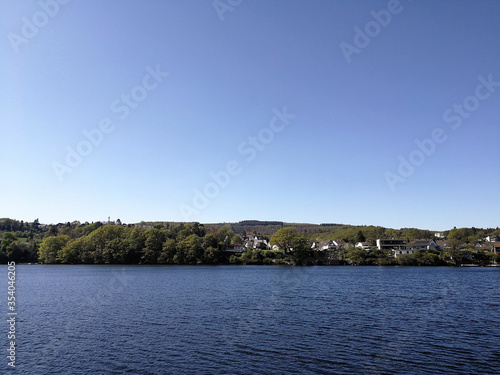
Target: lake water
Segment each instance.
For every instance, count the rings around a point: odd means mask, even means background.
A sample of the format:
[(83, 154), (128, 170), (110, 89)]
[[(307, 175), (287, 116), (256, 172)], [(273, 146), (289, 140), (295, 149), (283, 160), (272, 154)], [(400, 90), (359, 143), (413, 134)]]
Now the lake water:
[[(8, 369), (6, 355), (0, 365), (1, 373), (38, 374), (375, 374), (500, 374), (500, 268), (332, 267), (220, 266), (59, 266), (19, 265), (16, 270), (17, 284), (16, 369)], [(7, 311), (5, 307), (7, 292), (7, 266), (2, 266), (0, 287), (4, 327), (3, 348), (7, 349)]]

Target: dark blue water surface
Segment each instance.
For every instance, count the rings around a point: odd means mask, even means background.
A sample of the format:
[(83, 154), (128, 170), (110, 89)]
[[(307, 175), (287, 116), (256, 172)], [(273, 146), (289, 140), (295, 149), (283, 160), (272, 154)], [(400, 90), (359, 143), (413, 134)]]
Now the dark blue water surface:
[[(6, 357), (0, 365), (1, 373), (41, 374), (383, 374), (500, 374), (500, 268), (320, 267), (237, 266), (59, 266), (19, 265), (16, 270), (18, 307), (16, 369), (9, 369)], [(1, 267), (4, 284), (1, 300), (5, 316), (2, 343), (7, 350), (7, 313), (5, 306), (7, 291), (6, 265)]]

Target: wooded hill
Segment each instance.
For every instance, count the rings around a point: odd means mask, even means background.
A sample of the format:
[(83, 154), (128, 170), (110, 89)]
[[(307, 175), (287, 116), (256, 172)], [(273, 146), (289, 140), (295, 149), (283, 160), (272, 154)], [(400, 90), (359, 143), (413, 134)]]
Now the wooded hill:
[[(286, 262), (287, 257), (278, 251), (260, 250), (231, 256), (226, 250), (230, 244), (241, 244), (245, 236), (252, 235), (272, 241), (272, 237), (279, 231), (289, 228), (294, 228), (301, 246), (304, 250), (311, 249), (310, 244), (323, 240), (341, 240), (349, 245), (354, 258), (354, 244), (358, 242), (368, 242), (374, 245), (377, 238), (430, 239), (434, 238), (436, 232), (414, 228), (393, 229), (376, 226), (356, 226), (340, 224), (315, 224), (249, 220), (236, 223), (212, 223), (144, 222), (129, 224), (123, 223), (119, 220), (107, 223), (100, 222), (88, 223), (72, 222), (53, 224), (42, 224), (37, 220), (26, 222), (5, 218), (0, 220), (0, 264), (12, 260), (18, 262), (68, 263), (143, 264), (209, 264), (232, 263), (280, 264), (279, 260)], [(500, 229), (455, 228), (442, 234), (458, 242), (472, 245), (483, 240), (486, 235), (500, 235)], [(349, 261), (349, 253), (344, 251), (341, 258)], [(387, 254), (372, 254), (381, 259)]]

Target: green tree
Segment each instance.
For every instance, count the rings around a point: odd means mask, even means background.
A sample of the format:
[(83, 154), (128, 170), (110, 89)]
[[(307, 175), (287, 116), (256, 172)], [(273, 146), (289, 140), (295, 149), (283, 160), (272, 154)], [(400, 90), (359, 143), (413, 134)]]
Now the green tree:
[(231, 241), (232, 244), (242, 244), (243, 242), (242, 237), (236, 234), (232, 236)]
[(416, 266), (417, 265), (424, 265), (426, 256), (425, 252), (421, 251), (415, 251), (411, 254)]
[(447, 237), (448, 241), (456, 241), (462, 243), (466, 243), (469, 241), (469, 237), (471, 237), (472, 238), (475, 234), (473, 229), (469, 228), (458, 228), (460, 229), (453, 228), (449, 233)]
[(125, 229), (124, 227), (115, 225), (106, 225), (100, 227), (89, 234), (88, 238), (92, 245), (93, 249), (93, 253), (94, 263), (99, 264), (108, 262), (116, 256), (112, 253), (119, 250), (111, 248), (112, 247), (108, 246), (108, 242), (118, 239), (118, 240), (124, 237)]
[(402, 254), (397, 257), (397, 262), (399, 265), (406, 266), (412, 266), (416, 265), (417, 262), (414, 257), (410, 254)]
[(37, 242), (32, 239), (29, 241), (28, 250), (28, 257), (27, 262), (38, 262), (38, 257), (39, 243)]
[(365, 242), (366, 240), (366, 238), (361, 230), (360, 229), (357, 233), (356, 238), (356, 242)]
[(218, 249), (214, 247), (208, 247), (204, 252), (203, 259), (206, 264), (219, 264), (221, 260), (222, 254), (221, 250)]
[(446, 249), (445, 253), (453, 263), (455, 266), (459, 266), (463, 263), (462, 241), (456, 238), (455, 238), (450, 241), (449, 242), (449, 247)]
[(40, 246), (39, 251), (39, 259), (42, 263), (51, 264), (56, 263), (59, 251), (61, 251), (71, 239), (68, 235), (59, 235), (53, 236), (45, 237)]
[(400, 235), (399, 231), (391, 228), (387, 228), (389, 229), (386, 229), (383, 237), (387, 238), (388, 239), (396, 239), (400, 237)]
[(359, 265), (363, 265), (367, 256), (367, 252), (364, 250), (355, 248), (348, 251), (347, 250), (346, 256), (347, 260), (348, 260), (355, 264)]
[(123, 263), (123, 254), (125, 254), (127, 250), (126, 248), (126, 244), (123, 238), (119, 237), (110, 240), (106, 242), (105, 246), (102, 252), (102, 259), (105, 264), (112, 264)]
[(126, 250), (121, 256), (120, 262), (126, 264), (139, 264), (144, 252), (145, 244), (146, 240), (145, 231), (141, 228), (134, 227), (136, 228), (127, 228), (126, 232), (127, 234), (125, 241), (126, 245)]
[(232, 230), (231, 225), (227, 224), (218, 229), (214, 235), (217, 240), (221, 245), (224, 248), (231, 244), (231, 240), (234, 235), (234, 233)]
[(93, 263), (92, 250), (92, 245), (87, 237), (82, 237), (70, 241), (58, 252), (56, 260), (60, 263), (66, 264), (89, 263)]
[(158, 258), (158, 263), (163, 264), (172, 264), (176, 262), (174, 260), (177, 252), (177, 248), (176, 241), (173, 239), (167, 239), (165, 243), (164, 243), (162, 247), (162, 251), (159, 257)]
[(27, 243), (22, 243), (18, 241), (16, 241), (7, 246), (6, 250), (6, 254), (8, 258), (9, 261), (14, 261), (18, 263), (21, 262), (28, 261), (29, 258), (28, 245)]
[(85, 236), (96, 230), (102, 226), (102, 224), (101, 222), (97, 222), (95, 223), (89, 224), (83, 227), (82, 230)]
[(196, 236), (201, 237), (205, 236), (206, 232), (205, 227), (201, 224), (197, 222), (194, 222), (191, 226), (191, 230), (193, 234), (198, 235)]
[(10, 245), (18, 240), (17, 236), (14, 233), (10, 232), (4, 232), (2, 237), (1, 246), (0, 248), (2, 252), (6, 253), (9, 246)]
[(48, 233), (48, 236), (57, 236), (58, 232), (58, 228), (57, 225), (50, 225)]
[(295, 265), (311, 265), (315, 261), (313, 257), (314, 253), (311, 248), (311, 244), (309, 240), (304, 236), (297, 236), (292, 243), (292, 247), (293, 249), (291, 253), (291, 258)]
[(150, 264), (156, 264), (158, 261), (158, 257), (162, 254), (163, 245), (166, 239), (164, 231), (156, 228), (152, 228), (147, 230), (145, 234), (146, 236), (144, 254), (141, 260), (141, 263)]
[(183, 250), (184, 258), (185, 262), (189, 264), (195, 264), (199, 262), (201, 263), (203, 259), (203, 255), (204, 253), (202, 245), (203, 239), (194, 234), (189, 236), (183, 240), (179, 242), (178, 247)]
[(218, 242), (214, 235), (212, 234), (207, 234), (203, 239), (203, 247), (204, 249), (208, 249), (210, 247), (217, 248), (218, 246)]
[(441, 261), (439, 255), (435, 253), (431, 252), (427, 252), (427, 253), (425, 257), (425, 265), (433, 266), (437, 266), (441, 264)]
[(39, 232), (40, 228), (39, 220), (38, 218), (36, 219), (31, 223), (31, 227), (34, 232)]
[(298, 232), (297, 232), (296, 228), (292, 227), (286, 227), (280, 229), (274, 234), (272, 236), (270, 240), (272, 246), (277, 245), (280, 250), (287, 254), (291, 253), (295, 242), (299, 236)]

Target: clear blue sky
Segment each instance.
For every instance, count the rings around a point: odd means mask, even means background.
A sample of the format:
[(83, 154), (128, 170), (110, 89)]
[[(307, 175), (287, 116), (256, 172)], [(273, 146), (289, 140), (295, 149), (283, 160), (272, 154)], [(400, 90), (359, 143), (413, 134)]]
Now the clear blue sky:
[[(326, 222), (422, 228), (440, 230), (463, 226), (500, 227), (500, 123), (500, 56), (500, 2), (495, 0), (389, 1), (232, 1), (233, 6), (215, 8), (212, 1), (70, 1), (65, 3), (1, 0), (0, 4), (2, 45), (0, 106), (1, 172), (0, 216), (47, 223), (117, 219), (127, 223), (148, 220), (219, 222), (252, 219), (318, 223)], [(224, 170), (232, 160), (233, 174), (215, 190), (210, 173)], [(424, 155), (414, 141), (432, 138), (432, 134), (442, 131)], [(89, 144), (83, 132), (98, 129), (104, 120), (102, 138), (94, 131), (94, 145)], [(416, 164), (411, 171), (401, 169), (401, 157)], [(270, 122), (285, 106), (289, 118)], [(80, 153), (81, 160), (69, 157), (70, 149)], [(258, 144), (251, 144), (248, 137), (256, 137)], [(357, 29), (372, 36), (359, 36)], [(195, 196), (196, 188), (205, 198)]]

